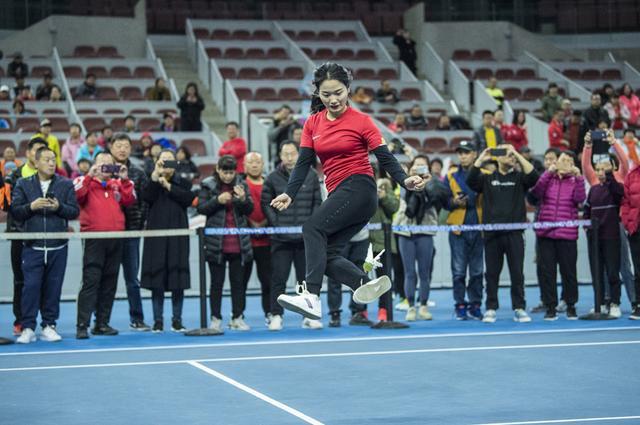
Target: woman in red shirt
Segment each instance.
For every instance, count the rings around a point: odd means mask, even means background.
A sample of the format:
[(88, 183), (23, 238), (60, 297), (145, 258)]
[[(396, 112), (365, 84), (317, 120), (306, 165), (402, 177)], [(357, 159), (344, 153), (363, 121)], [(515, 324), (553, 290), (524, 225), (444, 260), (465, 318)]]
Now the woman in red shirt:
[(297, 296), (279, 295), (278, 304), (313, 320), (321, 320), (321, 306), (319, 296), (324, 274), (347, 285), (354, 291), (353, 301), (363, 304), (373, 302), (392, 287), (388, 276), (382, 276), (368, 282), (367, 274), (339, 254), (346, 243), (366, 225), (377, 209), (377, 188), (369, 158), (369, 152), (375, 154), (381, 166), (399, 183), (409, 190), (424, 190), (425, 183), (420, 176), (408, 177), (388, 148), (379, 131), (369, 116), (349, 107), (348, 101), (352, 79), (350, 71), (337, 63), (326, 63), (315, 70), (313, 81), (315, 88), (312, 98), (311, 115), (305, 124), (300, 146), (300, 156), (289, 179), (287, 190), (272, 201), (270, 205), (280, 211), (287, 208), (293, 201), (306, 176), (315, 156), (319, 157), (324, 171), (328, 197), (303, 226), (303, 236), (306, 260), (306, 281), (297, 286)]
[(512, 124), (504, 126), (504, 129), (501, 128), (501, 132), (504, 140), (513, 146), (518, 152), (523, 147), (528, 145), (526, 121), (525, 111), (519, 110), (514, 111)]

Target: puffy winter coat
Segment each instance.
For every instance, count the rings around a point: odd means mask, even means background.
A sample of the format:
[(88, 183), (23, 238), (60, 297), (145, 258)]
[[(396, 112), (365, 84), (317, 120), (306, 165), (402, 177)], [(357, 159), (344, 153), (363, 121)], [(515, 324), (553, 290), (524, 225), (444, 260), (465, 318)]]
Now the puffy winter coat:
[[(578, 219), (578, 207), (585, 201), (586, 197), (585, 182), (582, 176), (561, 177), (557, 174), (546, 171), (538, 180), (536, 184), (530, 191), (540, 200), (537, 220), (540, 222), (554, 222)], [(554, 239), (573, 240), (578, 240), (578, 227), (558, 227), (560, 228), (536, 229), (537, 236)]]
[(627, 176), (624, 183), (624, 196), (621, 207), (621, 217), (623, 225), (629, 234), (635, 234), (638, 230), (640, 226), (640, 167), (635, 167)]

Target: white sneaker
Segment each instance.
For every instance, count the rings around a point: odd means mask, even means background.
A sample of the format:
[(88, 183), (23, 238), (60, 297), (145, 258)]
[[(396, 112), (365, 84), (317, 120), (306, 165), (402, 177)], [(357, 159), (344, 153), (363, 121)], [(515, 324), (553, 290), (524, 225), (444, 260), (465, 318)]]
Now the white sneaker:
[(46, 326), (42, 331), (40, 336), (40, 340), (50, 342), (57, 342), (62, 340), (62, 338), (57, 332), (54, 326)]
[(20, 336), (17, 338), (16, 343), (22, 344), (26, 344), (31, 343), (36, 341), (36, 335), (35, 333), (32, 329), (28, 328), (24, 328)]
[[(600, 309), (601, 314), (609, 314), (609, 308), (607, 305), (603, 304)], [(595, 313), (595, 308), (591, 308), (589, 312), (591, 314)]]
[(271, 331), (278, 331), (282, 330), (283, 326), (283, 319), (281, 315), (273, 315), (267, 328)]
[(432, 300), (428, 300), (427, 305), (430, 308), (435, 308), (436, 306), (436, 301)]
[(404, 298), (394, 306), (395, 310), (400, 311), (407, 311), (409, 308), (410, 307), (407, 299), (405, 298)]
[(560, 300), (560, 301), (556, 308), (556, 312), (561, 313), (562, 313), (566, 312), (567, 308), (567, 305), (565, 301), (564, 300)]
[(409, 307), (409, 308), (407, 311), (405, 318), (406, 321), (415, 321), (417, 316), (415, 307)]
[(242, 316), (239, 317), (231, 320), (229, 324), (229, 328), (233, 330), (245, 331), (249, 331), (251, 328), (247, 325)]
[(492, 309), (487, 309), (483, 317), (482, 322), (487, 323), (493, 323), (496, 321), (497, 317), (496, 310)]
[(360, 304), (367, 304), (372, 302), (391, 289), (392, 285), (388, 276), (384, 275), (363, 284), (354, 291), (353, 296), (353, 301)]
[(432, 315), (429, 311), (427, 307), (428, 306), (421, 305), (419, 308), (418, 313), (418, 317), (422, 320), (432, 320)]
[(321, 304), (320, 299), (317, 295), (309, 293), (307, 289), (306, 282), (303, 282), (297, 285), (296, 288), (297, 295), (293, 296), (282, 294), (277, 299), (278, 303), (284, 308), (302, 315), (307, 318), (314, 320), (321, 320)]
[(616, 318), (620, 318), (622, 314), (621, 311), (620, 306), (617, 304), (612, 303), (611, 305), (610, 303), (609, 314), (610, 316)]
[(531, 322), (531, 318), (526, 312), (524, 309), (516, 309), (514, 312), (514, 321), (521, 323)]
[(211, 321), (209, 325), (209, 329), (223, 333), (222, 324), (222, 320), (212, 316), (211, 319)]
[(265, 317), (265, 325), (268, 327), (273, 317), (274, 316), (270, 313), (266, 313), (268, 314)]
[(302, 322), (302, 328), (307, 329), (309, 329), (318, 330), (323, 328), (323, 324), (321, 320), (311, 320), (313, 319), (304, 318)]

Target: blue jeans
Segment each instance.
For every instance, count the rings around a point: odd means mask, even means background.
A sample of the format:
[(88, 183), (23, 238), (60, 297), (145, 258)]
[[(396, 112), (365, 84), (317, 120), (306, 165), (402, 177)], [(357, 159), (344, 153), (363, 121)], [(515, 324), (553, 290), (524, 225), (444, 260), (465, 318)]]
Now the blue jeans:
[[(452, 232), (448, 234), (451, 252), (451, 265), (453, 284), (453, 293), (455, 304), (465, 304), (465, 292), (468, 296), (469, 304), (480, 305), (482, 301), (483, 283), (483, 240), (480, 232), (462, 232), (459, 236)], [(469, 279), (468, 286), (465, 284), (467, 272), (467, 268), (469, 272)]]
[(140, 282), (138, 276), (140, 264), (140, 257), (139, 253), (140, 245), (140, 238), (125, 238), (123, 242), (122, 267), (126, 286), (129, 305), (130, 322), (140, 321), (144, 320), (140, 288)]
[(64, 279), (67, 261), (68, 247), (48, 251), (45, 259), (45, 252), (25, 246), (22, 252), (22, 268), (24, 276), (24, 284), (21, 303), (22, 315), (21, 323), (24, 328), (36, 329), (36, 321), (39, 309), (41, 316), (41, 324), (43, 328), (50, 325), (54, 327), (59, 316), (61, 291)]
[[(434, 244), (432, 235), (415, 234), (409, 237), (403, 236), (399, 236), (399, 249), (402, 259), (405, 276), (405, 293), (410, 305), (414, 305), (418, 276), (419, 274), (420, 282), (419, 298), (421, 304), (426, 305), (429, 298), (430, 286), (430, 280), (433, 256)], [(418, 274), (416, 274), (416, 260), (418, 264)]]
[[(154, 288), (152, 291), (152, 301), (154, 320), (156, 322), (162, 322), (164, 309), (165, 291), (163, 288)], [(182, 320), (182, 314), (184, 298), (184, 289), (175, 289), (177, 290), (168, 291), (171, 293), (172, 305), (172, 320)]]

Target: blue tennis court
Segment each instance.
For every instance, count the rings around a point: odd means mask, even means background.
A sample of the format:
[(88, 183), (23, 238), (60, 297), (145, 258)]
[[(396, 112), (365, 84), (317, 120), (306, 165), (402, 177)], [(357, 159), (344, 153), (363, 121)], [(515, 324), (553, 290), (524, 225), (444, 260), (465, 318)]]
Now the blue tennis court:
[[(127, 301), (116, 302), (112, 324), (123, 331), (119, 337), (94, 337), (87, 341), (74, 340), (75, 304), (64, 302), (59, 329), (65, 340), (56, 344), (40, 342), (24, 346), (5, 346), (0, 353), (0, 405), (3, 424), (177, 424), (453, 424), (640, 423), (640, 407), (637, 402), (637, 384), (640, 373), (640, 326), (628, 319), (628, 305), (623, 319), (603, 322), (566, 321), (544, 322), (539, 314), (527, 325), (512, 322), (507, 290), (501, 290), (502, 309), (495, 324), (452, 320), (450, 290), (433, 290), (432, 297), (436, 302), (433, 322), (415, 322), (410, 329), (389, 331), (347, 326), (348, 314), (343, 314), (343, 328), (317, 331), (299, 328), (301, 320), (292, 314), (285, 315), (285, 330), (275, 333), (266, 331), (257, 296), (248, 299), (248, 323), (254, 328), (248, 334), (228, 331), (224, 336), (198, 339), (167, 332), (160, 334), (130, 332), (126, 327)], [(190, 298), (185, 304), (185, 324), (197, 325), (198, 301)], [(582, 286), (579, 314), (588, 311), (590, 289)], [(526, 289), (529, 302), (537, 301), (537, 288)], [(1, 317), (10, 317), (10, 305), (1, 305)], [(5, 326), (0, 334), (8, 335), (10, 329)], [(222, 306), (228, 312), (228, 298)]]

